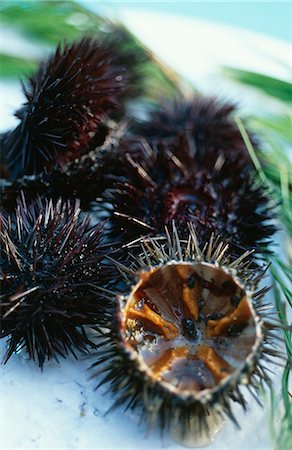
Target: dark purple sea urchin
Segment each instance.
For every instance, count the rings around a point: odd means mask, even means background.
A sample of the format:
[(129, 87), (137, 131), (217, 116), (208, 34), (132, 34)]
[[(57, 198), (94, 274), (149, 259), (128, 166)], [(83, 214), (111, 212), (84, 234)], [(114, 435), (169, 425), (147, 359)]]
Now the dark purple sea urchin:
[(153, 140), (167, 140), (187, 133), (192, 139), (192, 144), (196, 149), (196, 155), (197, 159), (218, 151), (225, 152), (227, 157), (236, 159), (240, 156), (242, 158), (249, 159), (248, 153), (240, 132), (234, 120), (234, 115), (236, 111), (236, 105), (232, 103), (220, 100), (219, 98), (199, 95), (195, 95), (188, 100), (181, 95), (174, 99), (162, 99), (159, 105), (149, 109), (143, 120), (134, 120), (133, 127), (133, 131), (137, 134)]
[(1, 323), (1, 337), (8, 337), (8, 346), (4, 361), (6, 362), (14, 352), (21, 348), (25, 349), (31, 359), (37, 360), (41, 368), (46, 360), (71, 353), (76, 357), (76, 351), (87, 352), (87, 348), (94, 345), (89, 336), (86, 327), (103, 326), (111, 312), (109, 307), (105, 312), (102, 308), (103, 300), (97, 293), (97, 287), (107, 286), (112, 277), (108, 266), (104, 265), (104, 258), (110, 248), (102, 243), (102, 223), (91, 228), (89, 217), (80, 218), (78, 203), (66, 202), (38, 201), (27, 207), (24, 200), (19, 202), (15, 215), (11, 216), (1, 214), (1, 270), (0, 277), (2, 297), (0, 301)]
[(182, 238), (188, 235), (187, 222), (194, 223), (199, 241), (202, 245), (209, 240), (212, 233), (220, 234), (226, 241), (231, 243), (230, 252), (237, 255), (246, 250), (254, 249), (259, 250), (264, 248), (275, 229), (269, 222), (273, 213), (265, 190), (256, 184), (250, 174), (250, 168), (239, 151), (238, 157), (229, 158), (224, 151), (206, 150), (202, 157), (197, 157), (197, 148), (193, 143), (193, 138), (186, 135), (177, 137), (169, 143), (163, 140), (153, 143), (140, 141), (132, 151), (136, 159), (129, 152), (125, 160), (126, 175), (116, 182), (113, 188), (108, 190), (103, 198), (104, 206), (108, 211), (111, 221), (110, 235), (112, 240), (123, 235), (129, 241), (144, 235), (156, 235), (164, 233), (165, 226), (175, 222)]
[(93, 39), (85, 38), (71, 44), (60, 45), (52, 56), (42, 63), (37, 73), (28, 79), (23, 89), (27, 101), (15, 114), (20, 120), (20, 124), (12, 131), (6, 135), (3, 141), (2, 156), (8, 171), (12, 179), (25, 175), (37, 173), (57, 162), (61, 164), (73, 159), (85, 153), (88, 148), (103, 142), (106, 131), (105, 121), (113, 110), (121, 105), (121, 98), (127, 83), (125, 68), (116, 61), (113, 50), (109, 44)]
[(3, 180), (0, 189), (0, 205), (6, 210), (10, 211), (15, 208), (16, 200), (20, 196), (22, 191), (24, 191), (27, 199), (32, 200), (37, 197), (57, 199), (61, 197), (64, 199), (71, 199), (76, 198), (80, 200), (80, 205), (82, 209), (88, 209), (91, 202), (103, 193), (105, 189), (111, 187), (114, 179), (124, 172), (122, 157), (117, 150), (120, 132), (110, 131), (103, 146), (97, 147), (76, 159), (68, 162), (61, 167), (57, 164), (48, 171), (46, 170), (38, 174), (31, 176), (23, 176), (13, 181)]

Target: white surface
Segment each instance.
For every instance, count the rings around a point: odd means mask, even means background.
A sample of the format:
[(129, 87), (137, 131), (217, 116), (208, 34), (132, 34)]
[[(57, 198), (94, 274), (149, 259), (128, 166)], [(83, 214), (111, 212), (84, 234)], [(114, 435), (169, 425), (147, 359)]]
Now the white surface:
[[(105, 389), (94, 393), (95, 382), (89, 379), (90, 375), (87, 369), (91, 361), (61, 360), (61, 364), (50, 363), (45, 366), (43, 373), (30, 361), (20, 354), (13, 356), (6, 366), (1, 366), (1, 449), (126, 449), (159, 448), (177, 449), (182, 447), (166, 438), (161, 439), (157, 429), (147, 436), (145, 426), (137, 424), (138, 418), (130, 413), (125, 413), (120, 409), (103, 418), (103, 415), (114, 400), (110, 394), (104, 394)], [(218, 93), (224, 97), (240, 99), (247, 110), (260, 103), (260, 99), (247, 95), (241, 88), (222, 81), (217, 74), (221, 65), (230, 65), (255, 70), (287, 79), (289, 75), (287, 64), (290, 57), (288, 44), (253, 33), (194, 20), (162, 16), (156, 14), (129, 11), (123, 16), (127, 25), (168, 63), (194, 82), (197, 87), (207, 93)], [(208, 449), (252, 450), (269, 449), (267, 417), (267, 412), (259, 407), (252, 398), (249, 402), (249, 413), (244, 415), (238, 406), (234, 404), (234, 410), (242, 428), (239, 432), (229, 421)], [(1, 83), (1, 130), (5, 129), (16, 124), (11, 112), (20, 104), (22, 96), (18, 85), (14, 83)], [(0, 344), (0, 354), (4, 353), (5, 343), (3, 340)], [(262, 108), (274, 107), (272, 103), (262, 105)]]
[(146, 11), (130, 10), (124, 12), (121, 18), (130, 29), (151, 49), (166, 62), (184, 76), (193, 82), (197, 88), (212, 90), (218, 94), (217, 86), (212, 84), (213, 77), (218, 75), (218, 67), (223, 66), (232, 66), (249, 70), (260, 71), (284, 79), (291, 77), (292, 49), (288, 42), (275, 39), (259, 33), (211, 22), (167, 14), (162, 15)]
[[(104, 449), (179, 449), (183, 447), (166, 438), (160, 439), (158, 429), (148, 435), (144, 426), (139, 426), (137, 417), (131, 413), (125, 413), (120, 409), (104, 417), (104, 414), (114, 401), (109, 394), (105, 394), (105, 389), (94, 392), (96, 381), (89, 379), (90, 373), (87, 369), (91, 361), (86, 360), (77, 362), (73, 359), (61, 360), (61, 364), (49, 363), (44, 367), (43, 373), (31, 362), (16, 354), (5, 367), (1, 367), (1, 449)], [(234, 405), (235, 414), (239, 418), (242, 429), (238, 432), (229, 421), (208, 449), (233, 449), (255, 449), (268, 450), (268, 446), (266, 413), (258, 407), (255, 401), (249, 401), (250, 412), (244, 415), (238, 406)], [(1, 354), (4, 349), (4, 341), (0, 345)]]

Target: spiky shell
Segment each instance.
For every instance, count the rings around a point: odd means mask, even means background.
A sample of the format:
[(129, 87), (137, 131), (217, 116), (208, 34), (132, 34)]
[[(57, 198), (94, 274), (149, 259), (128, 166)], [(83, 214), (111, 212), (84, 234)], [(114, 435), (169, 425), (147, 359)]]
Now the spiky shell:
[(91, 147), (98, 144), (104, 137), (106, 127), (105, 122), (112, 111), (121, 105), (121, 99), (127, 82), (125, 70), (115, 59), (114, 53), (108, 44), (88, 37), (70, 44), (60, 45), (52, 56), (41, 64), (37, 73), (28, 79), (23, 89), (27, 101), (15, 114), (20, 120), (20, 124), (6, 136), (3, 143), (5, 158), (8, 170), (13, 179), (19, 176), (38, 173), (55, 162), (63, 163), (85, 153)]
[(188, 133), (192, 138), (198, 158), (219, 150), (227, 153), (229, 158), (241, 158), (248, 159), (248, 153), (240, 132), (234, 120), (234, 115), (236, 111), (236, 105), (215, 97), (210, 97), (199, 95), (194, 95), (190, 100), (181, 95), (173, 99), (162, 99), (159, 104), (149, 110), (144, 119), (139, 121), (134, 121), (133, 128), (134, 132), (148, 138), (155, 139), (167, 139), (175, 137), (178, 134), (183, 134)]
[(124, 173), (123, 157), (118, 150), (119, 141), (124, 133), (124, 126), (121, 122), (109, 132), (104, 144), (93, 149), (80, 157), (61, 166), (57, 164), (48, 171), (44, 171), (38, 174), (29, 176), (24, 176), (13, 181), (5, 180), (1, 180), (0, 193), (0, 201), (1, 207), (7, 211), (11, 211), (15, 208), (16, 202), (22, 191), (24, 191), (27, 199), (32, 200), (38, 197), (57, 199), (61, 197), (64, 199), (72, 199), (76, 198), (80, 200), (80, 205), (82, 209), (88, 209), (91, 202), (101, 195), (105, 189), (111, 187), (115, 178)]
[(147, 50), (128, 29), (121, 25), (118, 25), (111, 23), (107, 23), (107, 29), (105, 32), (107, 43), (110, 45), (115, 56), (115, 59), (120, 66), (126, 68), (128, 82), (125, 87), (124, 95), (127, 100), (142, 95), (147, 95), (147, 75), (145, 72), (145, 66), (151, 57), (150, 53)]
[(69, 352), (77, 357), (78, 352), (87, 352), (89, 347), (94, 347), (87, 330), (87, 326), (102, 326), (111, 310), (103, 311), (103, 299), (98, 296), (97, 287), (108, 286), (111, 276), (110, 270), (104, 263), (105, 256), (111, 249), (102, 242), (103, 228), (102, 223), (91, 227), (89, 217), (81, 218), (78, 202), (64, 203), (60, 200), (54, 204), (50, 200), (38, 201), (28, 207), (23, 199), (19, 203), (14, 217), (1, 214), (1, 298), (0, 302), (1, 322), (1, 338), (8, 337), (8, 346), (4, 361), (6, 362), (15, 351), (24, 348), (30, 358), (37, 361), (41, 368), (45, 361), (60, 356), (65, 357)]
[[(201, 250), (192, 224), (191, 226), (188, 241), (180, 241), (175, 227), (167, 239), (145, 239), (140, 247), (142, 252), (131, 267), (116, 265), (127, 277), (128, 287), (118, 299), (116, 316), (108, 335), (101, 341), (97, 359), (92, 366), (97, 376), (104, 375), (98, 386), (109, 382), (110, 389), (116, 396), (113, 408), (120, 406), (139, 410), (148, 424), (157, 424), (168, 431), (178, 428), (182, 438), (189, 432), (191, 421), (198, 423), (197, 429), (208, 431), (208, 415), (213, 414), (229, 417), (238, 424), (232, 412), (231, 401), (239, 402), (245, 410), (246, 402), (240, 388), (245, 385), (256, 397), (261, 383), (270, 381), (263, 363), (270, 357), (279, 355), (270, 344), (272, 340), (272, 325), (264, 320), (262, 297), (266, 290), (256, 291), (259, 282), (263, 275), (263, 270), (256, 273), (249, 269), (248, 254), (241, 255), (236, 261), (226, 255), (228, 246), (213, 237)], [(189, 334), (183, 333), (186, 310), (189, 316), (194, 314), (192, 327), (188, 327)], [(198, 366), (186, 374), (190, 360)], [(195, 328), (201, 333), (193, 334)], [(189, 379), (179, 379), (187, 375)]]
[(232, 243), (230, 253), (239, 254), (246, 250), (254, 248), (258, 250), (264, 247), (275, 230), (269, 222), (274, 213), (265, 188), (256, 184), (250, 173), (250, 168), (242, 158), (236, 159), (230, 158), (220, 151), (207, 152), (203, 158), (197, 158), (197, 151), (193, 144), (193, 139), (185, 135), (176, 138), (172, 143), (161, 141), (153, 143), (144, 140), (134, 146), (126, 156), (125, 163), (126, 175), (105, 193), (101, 207), (108, 210), (111, 223), (111, 240), (124, 234), (129, 241), (144, 235), (157, 235), (164, 232), (165, 226), (171, 224), (173, 220), (176, 222), (181, 236), (185, 238), (188, 234), (187, 222), (192, 222), (195, 226), (200, 244), (208, 241), (212, 233), (218, 233), (228, 242)]

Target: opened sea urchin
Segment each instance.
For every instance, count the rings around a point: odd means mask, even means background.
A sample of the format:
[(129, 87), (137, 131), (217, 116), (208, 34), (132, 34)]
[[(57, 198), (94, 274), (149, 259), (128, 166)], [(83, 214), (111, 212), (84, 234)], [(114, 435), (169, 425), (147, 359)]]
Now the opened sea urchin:
[(257, 285), (264, 271), (255, 272), (248, 269), (249, 263), (247, 253), (234, 260), (227, 256), (228, 247), (213, 236), (203, 250), (199, 247), (194, 229), (191, 225), (188, 241), (180, 242), (175, 226), (172, 235), (166, 240), (146, 239), (141, 247), (142, 252), (132, 267), (117, 265), (129, 278), (129, 288), (119, 297), (115, 320), (109, 333), (99, 351), (99, 358), (92, 366), (105, 375), (100, 384), (110, 383), (110, 388), (116, 396), (114, 407), (122, 405), (139, 411), (150, 425), (159, 424), (161, 428), (171, 431), (176, 429), (183, 439), (190, 433), (196, 436), (202, 432), (209, 433), (210, 417), (216, 418), (227, 416), (237, 423), (232, 411), (232, 401), (239, 402), (245, 410), (246, 404), (242, 391), (243, 385), (257, 395), (261, 382), (270, 382), (264, 366), (265, 360), (269, 360), (269, 355), (277, 355), (277, 351), (270, 345), (272, 324), (265, 322), (263, 300), (265, 289), (257, 292)]
[(78, 203), (58, 201), (55, 205), (51, 200), (37, 202), (27, 207), (24, 201), (19, 202), (15, 215), (10, 217), (1, 213), (1, 272), (0, 276), (1, 290), (0, 308), (1, 316), (1, 337), (8, 337), (8, 345), (4, 361), (6, 362), (15, 351), (24, 348), (30, 358), (37, 361), (41, 368), (46, 360), (71, 353), (75, 356), (80, 352), (87, 352), (88, 347), (95, 347), (86, 328), (104, 325), (111, 309), (103, 310), (103, 300), (97, 293), (97, 287), (107, 287), (112, 275), (104, 262), (104, 258), (110, 248), (102, 243), (102, 224), (91, 227), (89, 217), (81, 218)]

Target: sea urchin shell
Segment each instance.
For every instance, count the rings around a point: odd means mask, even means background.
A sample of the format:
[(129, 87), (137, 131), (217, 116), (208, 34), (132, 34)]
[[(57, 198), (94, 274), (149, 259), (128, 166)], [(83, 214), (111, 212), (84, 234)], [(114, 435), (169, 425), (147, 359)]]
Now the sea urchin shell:
[(193, 419), (198, 423), (197, 429), (208, 431), (208, 416), (214, 413), (220, 417), (228, 416), (237, 424), (232, 412), (230, 400), (237, 401), (246, 409), (246, 403), (239, 385), (245, 385), (256, 393), (262, 381), (270, 382), (262, 363), (268, 354), (277, 354), (269, 345), (270, 324), (265, 323), (261, 312), (263, 291), (254, 292), (263, 272), (248, 271), (247, 253), (232, 262), (226, 255), (227, 247), (212, 238), (202, 251), (199, 247), (194, 229), (191, 225), (188, 242), (180, 242), (175, 227), (172, 237), (167, 240), (147, 239), (142, 245), (143, 252), (136, 261), (137, 266), (131, 270), (118, 264), (120, 269), (132, 277), (136, 275), (136, 283), (127, 294), (119, 297), (116, 318), (109, 335), (100, 351), (101, 356), (92, 367), (102, 366), (100, 371), (106, 374), (101, 383), (110, 382), (111, 390), (118, 396), (114, 406), (124, 404), (126, 408), (140, 406), (150, 424), (157, 423), (164, 429), (179, 428), (182, 438), (187, 434)]
[(2, 297), (0, 301), (1, 323), (1, 337), (8, 337), (8, 348), (4, 359), (5, 363), (15, 351), (24, 348), (30, 357), (42, 367), (45, 360), (60, 355), (64, 357), (69, 353), (76, 355), (74, 351), (86, 352), (88, 346), (94, 346), (87, 333), (86, 326), (98, 326), (103, 324), (110, 311), (102, 312), (103, 299), (98, 297), (96, 286), (107, 286), (110, 279), (109, 269), (102, 263), (108, 247), (102, 244), (102, 223), (91, 228), (88, 217), (81, 219), (78, 203), (63, 203), (59, 201), (55, 204), (47, 200), (37, 202), (27, 207), (24, 201), (20, 201), (15, 215), (11, 217), (1, 214), (1, 273), (0, 277)]

